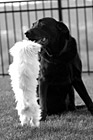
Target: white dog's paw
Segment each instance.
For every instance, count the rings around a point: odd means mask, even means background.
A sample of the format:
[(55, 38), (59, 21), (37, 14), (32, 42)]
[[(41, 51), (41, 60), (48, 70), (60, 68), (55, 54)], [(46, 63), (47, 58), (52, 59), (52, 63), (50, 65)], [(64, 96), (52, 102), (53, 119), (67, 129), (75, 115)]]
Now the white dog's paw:
[(29, 120), (28, 119), (25, 115), (20, 115), (20, 121), (22, 126), (26, 124), (28, 125), (29, 124)]
[(33, 119), (33, 121), (31, 118), (30, 123), (31, 127), (39, 127), (40, 126), (40, 122), (37, 120)]

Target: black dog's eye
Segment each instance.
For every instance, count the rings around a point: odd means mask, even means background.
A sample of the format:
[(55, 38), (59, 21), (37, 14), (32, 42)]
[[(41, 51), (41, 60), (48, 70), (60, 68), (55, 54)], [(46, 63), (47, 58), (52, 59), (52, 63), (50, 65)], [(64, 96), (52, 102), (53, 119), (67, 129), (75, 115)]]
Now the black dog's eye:
[(38, 21), (34, 23), (32, 23), (32, 28), (34, 28), (38, 27)]
[(41, 28), (45, 26), (46, 25), (42, 22), (36, 22), (32, 24), (32, 28), (39, 28), (37, 27)]
[(40, 27), (44, 27), (46, 25), (42, 22), (40, 22), (39, 25)]

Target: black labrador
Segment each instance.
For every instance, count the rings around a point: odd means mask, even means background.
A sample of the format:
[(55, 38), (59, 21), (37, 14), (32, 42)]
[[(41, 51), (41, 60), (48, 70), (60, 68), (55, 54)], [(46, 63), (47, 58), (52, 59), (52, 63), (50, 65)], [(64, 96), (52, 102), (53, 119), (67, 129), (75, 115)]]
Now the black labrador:
[(82, 99), (85, 103), (89, 111), (93, 114), (93, 103), (91, 99), (88, 94), (81, 77), (82, 67), (81, 61), (78, 54), (76, 40), (71, 36), (67, 27), (63, 22), (56, 21), (55, 19), (47, 17), (48, 18), (43, 18), (33, 23), (32, 28), (30, 29), (25, 33), (27, 38), (30, 40), (35, 41), (43, 45), (40, 53), (39, 54), (39, 60), (41, 64), (40, 66), (39, 83), (39, 89), (38, 87), (40, 99), (40, 103), (42, 110), (42, 118), (45, 119), (47, 114), (57, 113), (61, 113), (62, 111), (69, 110), (73, 110), (75, 109), (74, 94), (74, 89), (76, 90)]

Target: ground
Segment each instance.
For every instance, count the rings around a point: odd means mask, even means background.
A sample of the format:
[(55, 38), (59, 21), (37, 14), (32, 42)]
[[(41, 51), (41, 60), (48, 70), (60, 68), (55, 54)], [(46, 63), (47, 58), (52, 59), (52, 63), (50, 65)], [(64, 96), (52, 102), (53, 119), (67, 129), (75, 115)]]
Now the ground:
[[(16, 109), (15, 111), (16, 102), (15, 104), (14, 94), (12, 90), (10, 85), (10, 81), (9, 77), (6, 77), (2, 78), (1, 76), (0, 81), (0, 140), (73, 140), (92, 140), (93, 138), (93, 116), (88, 111), (86, 107), (83, 108), (74, 112), (71, 112), (65, 113), (60, 116), (54, 115), (56, 116), (48, 116), (45, 122), (41, 122), (40, 127), (38, 128), (32, 128), (29, 126), (20, 126), (19, 118), (18, 117)], [(83, 75), (83, 79), (89, 93), (93, 101), (93, 75), (87, 76), (88, 75)], [(76, 93), (76, 104), (80, 105), (84, 104), (78, 95)]]

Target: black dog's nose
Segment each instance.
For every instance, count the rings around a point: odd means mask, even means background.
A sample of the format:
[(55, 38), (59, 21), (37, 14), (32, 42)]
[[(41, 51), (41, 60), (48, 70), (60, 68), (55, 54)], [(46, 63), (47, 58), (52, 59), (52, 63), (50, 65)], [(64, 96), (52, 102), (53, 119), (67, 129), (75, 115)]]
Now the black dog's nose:
[(25, 34), (27, 38), (31, 38), (29, 37), (34, 36), (34, 32), (32, 30), (28, 30)]
[(34, 40), (35, 40), (34, 36), (35, 36), (33, 31), (31, 30), (27, 30), (29, 31), (25, 32), (25, 34), (28, 39), (33, 41)]
[(29, 35), (29, 32), (27, 32), (29, 31), (25, 32), (26, 37), (30, 36)]

